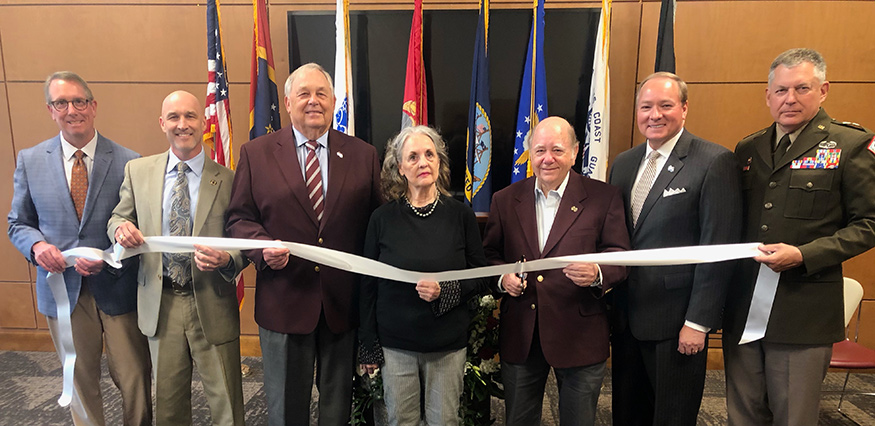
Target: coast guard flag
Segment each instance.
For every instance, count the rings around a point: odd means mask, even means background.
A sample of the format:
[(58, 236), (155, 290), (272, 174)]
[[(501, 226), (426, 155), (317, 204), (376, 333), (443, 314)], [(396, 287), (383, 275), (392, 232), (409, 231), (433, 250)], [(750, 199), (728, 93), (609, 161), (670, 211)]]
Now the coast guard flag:
[(207, 4), (208, 71), (208, 84), (205, 113), (206, 123), (203, 140), (211, 148), (210, 157), (218, 163), (232, 169), (234, 168), (228, 89), (224, 51), (222, 43), (222, 35), (219, 8), (219, 0), (209, 0)]
[(402, 129), (414, 125), (427, 125), (427, 105), (426, 82), (422, 48), (422, 0), (415, 0), (415, 6), (413, 14), (409, 43), (406, 71), (405, 86), (402, 110)]
[(278, 98), (268, 19), (264, 0), (253, 0), (254, 14), (254, 25), (251, 62), (250, 86), (249, 125), (249, 136), (250, 140), (272, 132), (277, 131), (281, 128), (280, 111), (283, 105), (279, 103)]
[(543, 52), (544, 30), (544, 0), (534, 0), (533, 8), (534, 14), (522, 84), (516, 128), (511, 181), (516, 182), (532, 176), (531, 162), (529, 156), (529, 145), (530, 133), (541, 119), (548, 117), (547, 106), (546, 79)]
[(583, 145), (582, 164), (581, 170), (582, 174), (591, 178), (606, 181), (609, 146), (609, 135), (610, 123), (609, 119), (610, 105), (610, 84), (608, 63), (610, 46), (610, 31), (612, 0), (602, 0), (602, 7), (597, 36), (591, 85), (590, 99), (585, 140)]
[(488, 212), (491, 200), (491, 162), (492, 140), (490, 111), (489, 84), (488, 36), (489, 16), (489, 0), (481, 0), (477, 31), (476, 32), (468, 119), (467, 140), (465, 193), (467, 202), (475, 212)]
[(656, 51), (655, 68), (655, 72), (668, 71), (666, 72), (676, 73), (675, 61), (674, 42), (674, 31), (676, 4), (676, 0), (661, 0), (660, 17), (658, 29), (658, 37)]
[(354, 105), (352, 86), (352, 73), (350, 55), (349, 22), (349, 0), (337, 0), (335, 25), (336, 29), (336, 48), (334, 78), (335, 92), (334, 129), (351, 136), (355, 136)]

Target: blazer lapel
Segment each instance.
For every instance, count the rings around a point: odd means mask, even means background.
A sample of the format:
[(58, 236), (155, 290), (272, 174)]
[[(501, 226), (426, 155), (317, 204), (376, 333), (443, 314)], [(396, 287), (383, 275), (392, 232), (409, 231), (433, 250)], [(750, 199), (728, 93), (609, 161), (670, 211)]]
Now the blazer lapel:
[(775, 138), (775, 124), (774, 124), (761, 135), (757, 137), (756, 141), (754, 142), (755, 146), (755, 152), (760, 161), (774, 169), (772, 150), (773, 148), (773, 142)]
[(59, 201), (64, 207), (68, 214), (76, 218), (76, 212), (69, 190), (69, 184), (67, 180), (64, 165), (63, 151), (61, 147), (60, 137), (56, 136), (52, 145), (47, 149), (46, 168), (51, 180), (57, 187), (67, 189), (60, 193), (67, 193)]
[(555, 216), (554, 221), (542, 252), (542, 256), (546, 257), (566, 233), (571, 226), (582, 212), (584, 207), (584, 201), (588, 196), (579, 179), (575, 177), (569, 177), (569, 181)]
[(286, 183), (314, 225), (318, 225), (318, 221), (312, 207), (307, 193), (302, 171), (299, 162), (296, 149), (296, 143), (294, 133), (291, 126), (287, 126), (279, 132), (286, 132), (277, 139), (277, 144), (274, 153), (274, 158), (277, 163), (277, 167)]
[(536, 220), (535, 203), (534, 188), (535, 178), (531, 176), (526, 184), (521, 186), (521, 192), (516, 195), (516, 202), (515, 211), (520, 223), (519, 224), (529, 248), (529, 252), (540, 257), (540, 252), (538, 240), (538, 232)]
[(98, 138), (92, 168), (82, 219), (80, 223), (80, 229), (90, 216), (104, 183), (107, 174), (113, 160), (112, 154), (113, 152), (111, 145), (107, 143), (103, 137), (98, 134)]
[(630, 163), (626, 170), (618, 170), (616, 174), (619, 180), (616, 185), (620, 187), (624, 196), (626, 222), (630, 227), (632, 223), (631, 203), (632, 193), (638, 169), (643, 161), (646, 150), (646, 142), (633, 148), (633, 153), (634, 163)]
[(219, 165), (209, 157), (205, 158), (204, 167), (200, 182), (198, 198), (192, 232), (192, 236), (199, 236), (202, 228), (208, 216), (222, 182), (219, 179)]
[(691, 140), (691, 135), (684, 129), (682, 134), (658, 176), (646, 198), (639, 215), (634, 235), (645, 221), (647, 216), (654, 206), (662, 197), (663, 192), (680, 172), (684, 165), (683, 160), (687, 156)]
[(343, 152), (346, 142), (343, 138), (337, 137), (332, 137), (334, 134), (334, 130), (329, 130), (329, 165), (328, 178), (329, 186), (333, 189), (327, 192), (325, 199), (325, 205), (323, 219), (320, 225), (320, 232), (323, 225), (334, 211), (340, 197), (341, 189), (347, 176), (350, 165), (345, 164), (347, 160), (343, 157)]
[(155, 157), (145, 176), (148, 176), (144, 193), (151, 194), (150, 198), (153, 197), (148, 210), (149, 217), (138, 217), (139, 227), (142, 231), (145, 226), (155, 230), (155, 235), (162, 235), (162, 226), (163, 194), (167, 163), (168, 163), (169, 151), (165, 152)]

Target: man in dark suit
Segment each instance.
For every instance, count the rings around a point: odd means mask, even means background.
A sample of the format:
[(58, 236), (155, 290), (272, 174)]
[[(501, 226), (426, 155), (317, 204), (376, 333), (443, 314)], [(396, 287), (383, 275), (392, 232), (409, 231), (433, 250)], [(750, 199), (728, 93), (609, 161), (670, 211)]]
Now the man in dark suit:
[[(192, 420), (191, 399), (192, 370), (195, 363), (202, 380), (213, 425), (242, 426), (244, 421), (239, 334), (239, 313), (236, 295), (236, 276), (247, 264), (239, 251), (226, 252), (195, 244), (196, 253), (165, 254), (154, 252), (141, 255), (141, 282), (138, 293), (139, 328), (149, 339), (156, 384), (156, 426), (190, 425)], [(202, 108), (197, 98), (188, 92), (176, 91), (165, 97), (159, 122), (169, 141), (170, 149), (166, 152), (130, 162), (125, 169), (125, 178), (120, 191), (120, 201), (109, 220), (107, 235), (128, 249), (144, 244), (144, 236), (162, 236), (223, 237), (226, 208), (230, 197), (233, 172), (207, 157), (203, 149), (202, 138), (205, 122)]]
[[(555, 374), (559, 391), (560, 424), (594, 425), (599, 393), (609, 352), (609, 332), (607, 312), (603, 296), (627, 275), (624, 267), (580, 263), (571, 265), (562, 270), (543, 271), (530, 279), (511, 274), (500, 277), (497, 290), (506, 295), (501, 302), (500, 352), (506, 401), (506, 425), (540, 425), (544, 389), (551, 366)], [(622, 198), (618, 189), (570, 171), (580, 145), (572, 127), (561, 117), (551, 117), (539, 122), (533, 133), (530, 152), (534, 177), (516, 183), (494, 194), (484, 238), (485, 252), (491, 264), (502, 264), (527, 259), (627, 250), (630, 244), (624, 224)]]
[[(779, 55), (771, 64), (765, 101), (775, 121), (772, 125), (749, 136), (737, 144), (736, 157), (741, 165), (745, 200), (744, 241), (762, 242), (760, 257), (742, 262), (742, 275), (730, 291), (723, 343), (726, 369), (728, 417), (729, 425), (813, 425), (817, 424), (821, 387), (831, 358), (832, 344), (844, 338), (842, 262), (873, 248), (875, 242), (875, 135), (857, 124), (834, 121), (821, 107), (829, 89), (825, 62), (819, 53), (810, 49), (791, 49)], [(771, 303), (759, 304), (754, 289), (761, 286), (756, 277), (760, 263), (781, 274)], [(766, 307), (759, 312), (766, 322), (747, 321), (750, 312), (757, 305)], [(739, 344), (742, 334), (746, 334), (745, 343)]]
[[(721, 263), (652, 267), (631, 267), (626, 284), (614, 294), (615, 320), (612, 338), (613, 415), (614, 425), (695, 425), (703, 393), (707, 359), (707, 332), (720, 328), (722, 311), (734, 263)], [(637, 125), (647, 142), (618, 155), (611, 170), (610, 183), (621, 187), (627, 209), (625, 216), (633, 250), (731, 243), (739, 241), (741, 225), (741, 190), (738, 170), (732, 153), (725, 148), (692, 135), (683, 128), (688, 107), (686, 84), (673, 73), (656, 73), (643, 80), (636, 98)]]
[(64, 71), (49, 76), (45, 84), (46, 107), (60, 129), (60, 134), (33, 147), (19, 151), (14, 178), (14, 194), (8, 220), (8, 235), (14, 246), (31, 262), (37, 265), (36, 287), (39, 311), (46, 316), (51, 335), (59, 355), (63, 353), (58, 315), (58, 302), (54, 298), (47, 282), (48, 272), (63, 274), (69, 298), (74, 348), (77, 356), (74, 374), (73, 422), (77, 425), (104, 425), (103, 401), (100, 387), (101, 357), (105, 344), (109, 371), (122, 396), (124, 425), (152, 425), (150, 365), (146, 340), (137, 327), (136, 296), (137, 260), (126, 261), (118, 271), (101, 262), (78, 258), (74, 267), (67, 268), (61, 252), (76, 247), (108, 248), (111, 244), (106, 235), (106, 224), (119, 198), (118, 189), (123, 181), (125, 164), (140, 155), (104, 137), (93, 128), (98, 106), (86, 82), (75, 73)]
[[(331, 129), (335, 99), (330, 77), (321, 66), (312, 63), (301, 66), (290, 75), (285, 84), (285, 104), (293, 125), (243, 144), (233, 187), (227, 227), (231, 237), (291, 241), (319, 246), (355, 254), (362, 254), (365, 233), (371, 212), (381, 203), (379, 177), (380, 170), (375, 147)], [(308, 425), (315, 362), (319, 381), (319, 425), (345, 425), (349, 421), (355, 346), (355, 330), (358, 324), (357, 275), (289, 256), (287, 249), (265, 249), (246, 252), (257, 270), (255, 310), (264, 362), (265, 390), (268, 401), (268, 421), (270, 425)]]

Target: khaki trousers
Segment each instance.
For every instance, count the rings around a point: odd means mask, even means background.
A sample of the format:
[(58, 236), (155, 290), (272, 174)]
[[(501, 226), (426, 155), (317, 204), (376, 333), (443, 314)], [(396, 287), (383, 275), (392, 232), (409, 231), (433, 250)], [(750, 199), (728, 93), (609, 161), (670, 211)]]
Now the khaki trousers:
[[(151, 382), (150, 371), (151, 367), (146, 339), (138, 328), (136, 311), (121, 315), (111, 316), (100, 311), (84, 279), (79, 297), (71, 315), (74, 346), (77, 356), (74, 371), (74, 387), (79, 396), (73, 403), (81, 403), (88, 419), (83, 419), (73, 410), (73, 421), (76, 426), (105, 425), (102, 396), (100, 391), (101, 357), (105, 346), (110, 377), (122, 395), (123, 409), (123, 425), (128, 426), (149, 426), (152, 422)], [(57, 353), (61, 354), (58, 318), (46, 316), (48, 325)]]
[(193, 366), (197, 366), (209, 407), (213, 425), (235, 426), (244, 424), (244, 415), (239, 338), (219, 345), (214, 345), (207, 341), (198, 313), (194, 294), (182, 295), (165, 288), (162, 295), (156, 336), (148, 338), (154, 367), (156, 390), (156, 426), (179, 426), (192, 424), (191, 389)]

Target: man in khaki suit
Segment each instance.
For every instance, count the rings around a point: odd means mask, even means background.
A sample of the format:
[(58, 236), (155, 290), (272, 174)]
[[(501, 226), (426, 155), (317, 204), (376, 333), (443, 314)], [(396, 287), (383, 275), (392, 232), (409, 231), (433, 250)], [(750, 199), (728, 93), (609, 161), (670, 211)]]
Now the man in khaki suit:
[[(142, 254), (139, 278), (138, 307), (140, 329), (149, 339), (156, 386), (156, 422), (158, 426), (191, 424), (191, 386), (192, 364), (196, 363), (203, 382), (214, 425), (242, 425), (244, 418), (239, 339), (239, 314), (236, 297), (235, 277), (247, 264), (239, 251), (227, 252), (196, 245), (196, 253), (176, 254), (148, 253)], [(108, 224), (108, 236), (128, 249), (144, 244), (143, 236), (166, 236), (224, 237), (225, 213), (230, 197), (233, 172), (206, 157), (201, 142), (205, 122), (202, 108), (197, 98), (190, 93), (178, 91), (165, 97), (159, 122), (170, 143), (170, 151), (131, 162), (127, 165), (118, 203)]]

